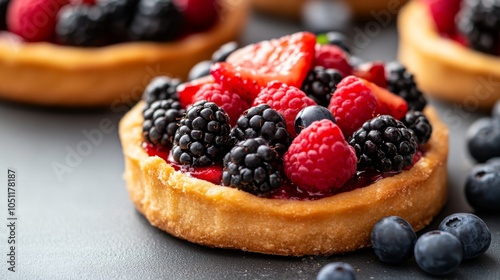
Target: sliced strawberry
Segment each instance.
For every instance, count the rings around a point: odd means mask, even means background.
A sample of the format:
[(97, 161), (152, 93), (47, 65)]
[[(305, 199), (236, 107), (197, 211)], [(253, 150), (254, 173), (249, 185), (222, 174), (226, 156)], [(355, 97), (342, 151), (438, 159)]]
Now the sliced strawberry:
[(377, 100), (378, 104), (376, 113), (379, 115), (391, 115), (396, 119), (401, 120), (406, 114), (408, 110), (408, 104), (404, 99), (397, 95), (392, 93), (385, 89), (380, 87), (375, 84), (363, 79), (360, 80), (371, 89), (375, 96)]
[(461, 0), (424, 0), (423, 2), (427, 5), (430, 13), (433, 19), (438, 32), (443, 34), (452, 35), (456, 33), (456, 29), (455, 18), (460, 9), (461, 4)]
[(349, 55), (341, 48), (335, 45), (323, 45), (317, 44), (315, 47), (315, 55), (314, 66), (322, 66), (326, 68), (331, 68), (336, 69), (341, 72), (344, 77), (348, 76), (352, 74), (352, 68), (349, 62)]
[(228, 57), (226, 62), (217, 63), (212, 66), (211, 73), (217, 83), (221, 84), (225, 89), (239, 94), (248, 101), (252, 101), (257, 95), (270, 81), (277, 80), (282, 82), (290, 86), (300, 87), (308, 72), (311, 67), (314, 57), (314, 49), (316, 42), (316, 37), (312, 33), (304, 32), (299, 32), (282, 38), (259, 42), (237, 50)]
[(353, 74), (358, 77), (369, 81), (376, 84), (380, 87), (385, 88), (387, 87), (387, 82), (385, 74), (385, 64), (382, 62), (375, 61), (377, 62), (370, 62), (364, 63), (353, 69)]
[(195, 95), (202, 86), (206, 84), (210, 84), (214, 83), (214, 81), (213, 77), (209, 75), (209, 76), (202, 77), (189, 82), (184, 83), (178, 86), (177, 89), (178, 94), (181, 105), (185, 108), (189, 105), (193, 104), (194, 100), (193, 99)]

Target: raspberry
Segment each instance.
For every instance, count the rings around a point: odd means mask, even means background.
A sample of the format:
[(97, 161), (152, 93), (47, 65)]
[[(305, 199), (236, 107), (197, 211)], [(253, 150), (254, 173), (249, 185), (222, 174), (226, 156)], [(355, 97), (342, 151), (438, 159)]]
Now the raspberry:
[(344, 139), (342, 132), (338, 126), (329, 120), (324, 119), (319, 121), (314, 122), (306, 128), (295, 138), (284, 156), (284, 172), (292, 182), (305, 190), (313, 192), (328, 192), (329, 190), (339, 188), (355, 174), (356, 170), (356, 155), (354, 150)]
[(231, 125), (234, 125), (239, 117), (246, 109), (250, 107), (247, 101), (243, 100), (238, 94), (229, 92), (224, 90), (219, 84), (206, 84), (201, 87), (197, 92), (194, 97), (194, 102), (202, 100), (213, 102), (223, 109), (229, 116), (229, 121)]
[(337, 123), (342, 130), (345, 136), (348, 137), (362, 125), (366, 121), (374, 117), (378, 106), (377, 100), (370, 88), (368, 88), (358, 77), (350, 76), (345, 78), (337, 85), (337, 89), (332, 97), (328, 108), (334, 115)]
[(430, 13), (434, 21), (436, 27), (439, 33), (451, 35), (455, 33), (456, 29), (455, 18), (460, 9), (461, 1), (457, 0), (424, 0), (423, 2), (427, 4)]
[(286, 123), (286, 127), (292, 138), (296, 136), (294, 125), (295, 119), (298, 113), (304, 108), (308, 106), (317, 105), (313, 100), (306, 96), (306, 94), (296, 87), (286, 85), (280, 82), (275, 81), (270, 83), (268, 86), (261, 91), (254, 101), (252, 107), (261, 104), (266, 104), (277, 111), (279, 113), (284, 116)]
[(330, 101), (332, 95), (335, 90), (337, 85), (343, 78), (340, 72), (334, 69), (328, 69), (321, 66), (317, 66), (310, 70), (307, 76), (302, 85), (301, 89), (313, 100), (319, 105), (327, 107)]
[(315, 55), (314, 66), (322, 66), (325, 68), (330, 68), (338, 70), (342, 75), (344, 77), (352, 74), (352, 68), (349, 62), (349, 57), (344, 50), (339, 47), (335, 45), (324, 45), (316, 44), (315, 51)]
[(169, 99), (165, 100), (159, 100), (154, 102), (144, 110), (143, 115), (144, 119), (143, 126), (143, 136), (146, 141), (155, 145), (166, 147), (170, 147), (176, 131), (178, 128), (178, 122), (182, 117), (185, 112), (181, 107), (180, 103), (173, 99)]
[(176, 89), (180, 82), (178, 79), (174, 79), (166, 76), (160, 76), (155, 78), (149, 83), (144, 92), (142, 99), (149, 105), (158, 100), (164, 100), (171, 99), (178, 100), (177, 92)]
[(54, 36), (58, 13), (61, 8), (70, 2), (67, 0), (12, 0), (7, 11), (7, 25), (9, 31), (18, 35), (27, 41), (34, 42), (51, 40)]

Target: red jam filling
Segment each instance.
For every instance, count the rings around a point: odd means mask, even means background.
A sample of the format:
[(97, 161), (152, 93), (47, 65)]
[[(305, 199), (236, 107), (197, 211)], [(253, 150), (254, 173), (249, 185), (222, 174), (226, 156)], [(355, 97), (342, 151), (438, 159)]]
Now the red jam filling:
[[(316, 193), (303, 190), (298, 186), (287, 180), (283, 183), (281, 187), (263, 197), (275, 199), (304, 200), (315, 200), (341, 193), (368, 186), (384, 178), (391, 177), (402, 172), (387, 172), (381, 173), (374, 170), (367, 170), (363, 171), (359, 171), (347, 182), (340, 188), (324, 192), (320, 192)], [(159, 147), (147, 143), (143, 143), (143, 147), (149, 156), (157, 156), (163, 159), (176, 170), (178, 170), (190, 176), (200, 179), (208, 181), (215, 184), (220, 184), (222, 177), (222, 173), (223, 169), (221, 165), (217, 165), (206, 167), (194, 167), (178, 164), (173, 161), (169, 148)], [(426, 153), (420, 147), (414, 157), (412, 164), (404, 169), (410, 170), (422, 157)]]

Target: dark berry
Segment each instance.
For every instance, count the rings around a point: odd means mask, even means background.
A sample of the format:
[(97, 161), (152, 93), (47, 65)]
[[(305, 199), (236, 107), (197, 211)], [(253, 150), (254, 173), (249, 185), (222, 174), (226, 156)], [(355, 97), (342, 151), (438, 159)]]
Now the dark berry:
[(463, 256), (462, 245), (459, 239), (450, 233), (436, 230), (423, 234), (416, 242), (414, 250), (415, 259), (420, 268), (432, 275), (446, 275), (451, 273), (458, 269)]
[(239, 48), (238, 43), (234, 41), (232, 41), (222, 45), (221, 47), (212, 54), (212, 62), (224, 62), (229, 56), (231, 54), (236, 50)]
[(467, 131), (466, 137), (467, 141), (468, 149), (470, 154), (476, 161), (480, 162), (484, 162), (494, 157), (500, 157), (500, 122), (496, 122), (489, 118), (482, 118), (477, 120), (471, 125)]
[(159, 100), (154, 102), (144, 110), (143, 115), (144, 119), (143, 124), (143, 135), (146, 142), (165, 147), (170, 147), (173, 141), (172, 141), (178, 128), (178, 123), (185, 112), (178, 101), (171, 99)]
[(331, 97), (333, 93), (336, 89), (337, 84), (341, 81), (343, 77), (339, 71), (334, 69), (328, 69), (321, 66), (317, 66), (310, 70), (307, 76), (302, 85), (301, 89), (312, 99), (319, 105), (326, 107), (329, 105)]
[(296, 133), (299, 134), (303, 129), (307, 127), (315, 121), (326, 119), (330, 120), (335, 123), (335, 118), (331, 112), (326, 108), (322, 106), (315, 105), (306, 107), (299, 112), (296, 117), (294, 125)]
[(224, 167), (222, 179), (222, 185), (229, 186), (257, 195), (267, 193), (281, 186), (282, 177), (281, 166), (281, 161), (278, 153), (262, 138), (258, 137), (238, 142), (225, 156), (223, 161)]
[(389, 216), (382, 219), (375, 224), (371, 232), (371, 243), (375, 253), (382, 262), (391, 263), (401, 263), (413, 256), (414, 247), (417, 237), (411, 225), (405, 220), (396, 216)]
[(290, 135), (286, 129), (286, 122), (283, 116), (266, 104), (260, 104), (249, 109), (243, 113), (237, 121), (236, 126), (231, 131), (231, 136), (239, 141), (252, 138), (261, 137), (270, 143), (270, 145), (276, 149), (281, 156), (285, 153), (291, 143), (291, 139)]
[(210, 75), (210, 68), (212, 65), (212, 61), (208, 60), (204, 60), (199, 62), (192, 67), (188, 75), (188, 80), (190, 81), (206, 76)]
[(10, 3), (10, 0), (0, 0), (0, 30), (6, 30), (7, 28), (6, 19), (7, 13), (7, 9)]
[(169, 99), (178, 100), (178, 97), (176, 89), (179, 84), (181, 83), (180, 80), (172, 78), (165, 76), (160, 76), (153, 79), (148, 85), (145, 90), (142, 98), (148, 105), (158, 100), (165, 100)]
[(402, 121), (405, 126), (413, 132), (415, 139), (419, 145), (426, 144), (429, 140), (432, 133), (432, 126), (425, 115), (420, 111), (408, 111), (401, 121)]
[(467, 177), (465, 185), (465, 191), (466, 199), (473, 208), (481, 212), (491, 212), (496, 213), (500, 212), (500, 169), (497, 165), (491, 164), (481, 164), (477, 165), (470, 170)]
[(485, 164), (491, 166), (500, 170), (500, 157), (495, 157), (493, 158), (492, 158), (485, 162)]
[(354, 268), (350, 264), (342, 262), (335, 262), (326, 265), (320, 270), (317, 276), (316, 280), (355, 280), (356, 276)]
[(181, 12), (173, 0), (140, 0), (134, 17), (130, 26), (130, 39), (134, 41), (157, 41), (159, 42), (172, 40), (176, 38), (180, 35), (182, 28), (184, 19)]
[(225, 154), (230, 143), (230, 127), (228, 122), (229, 118), (226, 112), (214, 103), (202, 100), (193, 104), (187, 111), (185, 115), (179, 122), (180, 127), (176, 130), (173, 143), (172, 154), (175, 161), (181, 164), (195, 166), (207, 166), (220, 161)]
[(464, 0), (462, 4), (461, 9), (457, 17), (457, 23), (459, 32), (465, 37), (469, 47), (481, 52), (494, 55), (498, 55), (500, 50), (500, 1), (484, 0)]
[(134, 16), (139, 0), (97, 0), (96, 5), (100, 7), (103, 12), (106, 19), (107, 25), (108, 35), (114, 37), (114, 42), (120, 42), (128, 40), (128, 30), (131, 22)]
[(56, 33), (57, 41), (65, 45), (86, 47), (101, 46), (108, 43), (108, 39), (105, 34), (106, 28), (106, 20), (102, 11), (99, 6), (79, 5), (66, 5), (59, 12), (56, 27)]
[(411, 131), (401, 122), (388, 115), (381, 115), (370, 120), (364, 123), (361, 128), (354, 133), (349, 140), (349, 144), (354, 147), (358, 160), (358, 170), (373, 168), (381, 172), (396, 171), (401, 171), (403, 168), (411, 165), (417, 148), (417, 143)]
[(491, 234), (485, 222), (476, 215), (468, 213), (457, 213), (448, 216), (439, 225), (438, 229), (452, 234), (458, 238), (462, 242), (463, 250), (463, 259), (469, 259), (477, 257), (485, 252), (489, 248), (491, 241)]
[(345, 52), (350, 53), (349, 41), (347, 37), (343, 34), (339, 32), (332, 31), (325, 34), (327, 40), (329, 44), (338, 46), (338, 47), (342, 48)]
[(409, 110), (421, 111), (426, 107), (427, 102), (421, 91), (419, 89), (414, 80), (413, 74), (407, 71), (405, 67), (398, 62), (393, 62), (386, 64), (386, 69), (387, 87), (389, 91), (400, 96), (407, 101)]
[(493, 118), (499, 120), (500, 120), (500, 100), (496, 102), (493, 108), (491, 113), (492, 117)]

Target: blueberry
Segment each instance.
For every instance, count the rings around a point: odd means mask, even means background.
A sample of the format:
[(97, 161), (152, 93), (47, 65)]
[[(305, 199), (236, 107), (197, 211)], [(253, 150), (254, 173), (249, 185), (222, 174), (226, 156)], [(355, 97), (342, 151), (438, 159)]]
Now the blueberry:
[(339, 32), (336, 32), (332, 31), (325, 34), (326, 38), (329, 44), (338, 46), (338, 47), (342, 48), (345, 52), (350, 53), (349, 41), (345, 35)]
[(469, 259), (474, 258), (484, 253), (488, 249), (491, 242), (491, 234), (485, 222), (476, 215), (468, 213), (457, 213), (448, 216), (439, 225), (438, 229), (452, 234), (458, 238), (462, 242), (463, 250), (463, 259)]
[(411, 225), (405, 220), (396, 216), (389, 216), (382, 219), (375, 224), (371, 232), (371, 243), (375, 253), (382, 262), (391, 263), (400, 263), (412, 257), (414, 247), (417, 237)]
[(208, 60), (204, 60), (206, 61), (201, 61), (194, 65), (191, 69), (188, 75), (188, 80), (191, 81), (205, 76), (210, 75), (210, 68), (212, 64), (212, 61)]
[(485, 162), (485, 164), (489, 165), (495, 168), (500, 169), (500, 157), (494, 157), (496, 158), (492, 158)]
[(459, 267), (463, 254), (462, 245), (459, 239), (450, 233), (442, 231), (436, 230), (423, 234), (417, 241), (414, 250), (415, 259), (420, 268), (432, 275), (445, 275), (454, 272)]
[(222, 62), (226, 61), (227, 57), (236, 50), (239, 48), (238, 43), (234, 41), (232, 41), (223, 45), (216, 51), (212, 54), (212, 61), (215, 62)]
[(294, 124), (296, 133), (299, 134), (302, 130), (310, 125), (315, 121), (326, 119), (330, 120), (335, 123), (335, 119), (331, 112), (326, 108), (322, 106), (314, 105), (313, 106), (309, 106), (302, 109), (297, 115)]
[(350, 264), (342, 262), (334, 262), (336, 263), (331, 263), (324, 266), (319, 272), (317, 276), (316, 280), (352, 280), (356, 279), (354, 268)]
[(490, 118), (481, 118), (472, 124), (469, 128), (467, 132), (467, 140), (469, 152), (473, 158), (479, 162), (484, 162), (491, 158), (496, 157), (500, 157), (500, 122), (495, 122)]
[(471, 169), (467, 177), (465, 185), (465, 193), (467, 200), (472, 207), (479, 211), (486, 212), (500, 212), (500, 169), (492, 164), (479, 164)]

